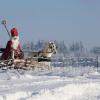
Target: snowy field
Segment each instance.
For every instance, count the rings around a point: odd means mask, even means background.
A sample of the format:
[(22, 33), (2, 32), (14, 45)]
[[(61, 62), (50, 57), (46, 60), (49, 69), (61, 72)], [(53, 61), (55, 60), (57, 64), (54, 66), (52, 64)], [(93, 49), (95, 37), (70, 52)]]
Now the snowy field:
[(6, 71), (0, 70), (0, 100), (100, 100), (100, 76), (99, 72), (96, 72), (96, 68), (90, 67), (80, 68), (82, 67), (74, 68), (70, 67), (64, 68), (56, 67), (51, 70), (47, 70), (37, 71), (39, 70), (31, 71), (26, 71), (18, 70), (20, 71), (12, 70), (8, 70)]

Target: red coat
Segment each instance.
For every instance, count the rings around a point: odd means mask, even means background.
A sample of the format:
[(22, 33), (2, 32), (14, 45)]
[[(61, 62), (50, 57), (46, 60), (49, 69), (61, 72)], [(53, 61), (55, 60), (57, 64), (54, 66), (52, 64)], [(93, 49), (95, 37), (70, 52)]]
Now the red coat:
[[(5, 50), (1, 57), (4, 61), (5, 60), (9, 59), (9, 58), (11, 55), (12, 45), (12, 41), (10, 39), (7, 43), (6, 49)], [(20, 47), (20, 43), (19, 42), (17, 49), (22, 49)]]

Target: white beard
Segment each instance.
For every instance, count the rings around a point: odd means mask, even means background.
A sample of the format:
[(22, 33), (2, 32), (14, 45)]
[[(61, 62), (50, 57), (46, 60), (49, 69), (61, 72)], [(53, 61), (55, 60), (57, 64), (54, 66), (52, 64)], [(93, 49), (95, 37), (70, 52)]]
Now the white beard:
[[(13, 38), (12, 36), (11, 42), (12, 40), (12, 44), (11, 47), (16, 50), (17, 50), (19, 43), (19, 37), (18, 36), (14, 36)], [(16, 39), (15, 40), (15, 38), (16, 38)]]

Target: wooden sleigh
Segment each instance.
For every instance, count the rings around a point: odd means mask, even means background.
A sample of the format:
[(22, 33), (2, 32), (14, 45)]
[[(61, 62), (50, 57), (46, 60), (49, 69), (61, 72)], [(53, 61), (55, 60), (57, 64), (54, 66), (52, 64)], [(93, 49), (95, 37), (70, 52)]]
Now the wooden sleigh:
[(35, 59), (33, 58), (29, 58), (27, 59), (16, 59), (2, 60), (0, 62), (0, 68), (3, 69), (25, 69), (23, 70), (32, 69), (36, 69), (34, 68), (41, 69), (48, 69), (51, 67), (46, 63), (50, 63), (46, 61), (43, 61), (39, 62)]

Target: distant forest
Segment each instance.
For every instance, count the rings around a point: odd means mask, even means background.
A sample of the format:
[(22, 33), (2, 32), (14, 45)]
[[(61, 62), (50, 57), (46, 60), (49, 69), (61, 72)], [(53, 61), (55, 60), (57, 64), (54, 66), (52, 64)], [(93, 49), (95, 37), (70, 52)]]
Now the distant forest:
[[(73, 42), (72, 44), (68, 45), (66, 45), (64, 41), (54, 41), (57, 47), (57, 52), (58, 50), (57, 54), (61, 56), (66, 56), (67, 57), (68, 56), (81, 57), (79, 56), (83, 57), (96, 56), (100, 56), (100, 46), (96, 47), (96, 46), (91, 48), (90, 50), (87, 50), (87, 48), (85, 48), (84, 44), (81, 42)], [(40, 40), (36, 42), (32, 41), (33, 42), (26, 42), (22, 45), (22, 49), (25, 51), (38, 51), (44, 48), (45, 44), (49, 41), (42, 40)]]

